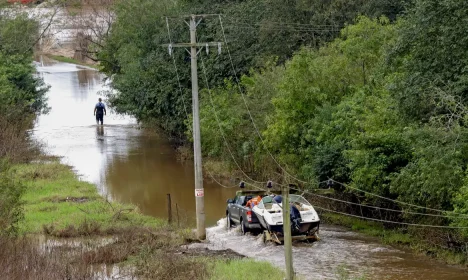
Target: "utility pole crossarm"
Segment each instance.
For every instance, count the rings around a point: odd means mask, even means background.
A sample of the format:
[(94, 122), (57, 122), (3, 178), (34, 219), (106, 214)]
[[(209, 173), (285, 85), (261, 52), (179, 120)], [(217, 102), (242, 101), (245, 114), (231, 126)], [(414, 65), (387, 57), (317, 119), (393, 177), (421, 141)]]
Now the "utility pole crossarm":
[(169, 47), (169, 46), (176, 47), (186, 48), (191, 47), (200, 47), (213, 46), (217, 46), (225, 44), (222, 42), (209, 42), (207, 43), (182, 43), (166, 44), (162, 44), (162, 46)]
[(198, 14), (194, 15), (188, 15), (170, 16), (164, 16), (164, 18), (174, 19), (187, 18), (201, 18), (214, 17), (218, 17), (222, 15), (223, 14)]

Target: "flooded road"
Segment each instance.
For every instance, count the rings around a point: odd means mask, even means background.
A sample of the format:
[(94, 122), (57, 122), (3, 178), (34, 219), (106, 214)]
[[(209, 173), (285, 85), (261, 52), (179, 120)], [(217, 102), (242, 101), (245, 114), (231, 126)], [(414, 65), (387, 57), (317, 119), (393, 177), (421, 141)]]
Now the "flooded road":
[[(129, 117), (116, 115), (109, 111), (104, 120), (105, 124), (102, 128), (96, 126), (93, 114), (94, 106), (105, 88), (102, 82), (103, 76), (93, 70), (65, 63), (57, 63), (41, 57), (37, 64), (38, 73), (51, 88), (48, 94), (49, 98), (50, 113), (40, 117), (35, 129), (35, 137), (45, 143), (50, 154), (63, 157), (63, 162), (72, 166), (83, 180), (96, 184), (101, 194), (115, 200), (135, 204), (146, 214), (162, 218), (166, 217), (166, 194), (171, 193), (173, 205), (178, 204), (180, 218), (185, 222), (193, 220), (195, 211), (193, 180), (193, 164), (179, 162), (175, 152), (168, 141), (154, 133), (139, 129), (135, 120)], [(312, 244), (295, 244), (293, 251), (295, 270), (306, 279), (341, 279), (338, 270), (348, 271), (352, 277), (366, 275), (368, 279), (389, 279), (393, 280), (414, 279), (457, 280), (468, 279), (468, 275), (461, 269), (444, 265), (425, 257), (416, 256), (405, 250), (380, 244), (377, 240), (353, 233), (342, 228), (323, 225), (320, 234), (322, 240)], [(283, 247), (270, 244), (263, 244), (261, 236), (243, 236), (235, 229), (228, 232), (225, 228), (224, 212), (226, 199), (233, 196), (236, 189), (225, 189), (212, 182), (205, 181), (205, 210), (208, 224), (214, 226), (207, 231), (210, 242), (209, 247), (213, 249), (229, 249), (254, 258), (267, 261), (284, 268)]]
[[(295, 271), (305, 279), (363, 279), (373, 279), (406, 280), (412, 279), (417, 280), (467, 280), (468, 276), (463, 270), (445, 265), (425, 257), (416, 256), (410, 252), (389, 246), (382, 245), (374, 238), (367, 237), (336, 226), (325, 225), (320, 228), (320, 241), (309, 244), (301, 242), (293, 244), (293, 258)], [(221, 219), (217, 226), (209, 229), (207, 234), (211, 244), (207, 248), (214, 249), (231, 249), (237, 252), (256, 259), (270, 262), (277, 266), (284, 267), (284, 247), (270, 243), (264, 244), (261, 236), (242, 235), (238, 229), (226, 230), (226, 219)], [(350, 278), (345, 277), (348, 272)]]
[[(48, 153), (63, 157), (63, 162), (73, 167), (82, 179), (97, 185), (101, 194), (117, 201), (132, 203), (138, 206), (143, 213), (157, 217), (167, 218), (166, 205), (166, 194), (171, 194), (175, 220), (176, 216), (175, 204), (179, 210), (179, 218), (185, 222), (193, 222), (195, 210), (193, 166), (190, 162), (183, 163), (178, 160), (174, 149), (167, 140), (153, 132), (141, 130), (133, 118), (114, 114), (109, 110), (104, 119), (104, 127), (96, 126), (93, 112), (95, 104), (105, 88), (102, 81), (104, 77), (94, 70), (71, 64), (54, 62), (44, 57), (38, 58), (37, 69), (46, 84), (51, 86), (48, 95), (48, 103), (51, 108), (49, 114), (40, 116), (35, 129), (35, 137), (46, 144)], [(205, 211), (208, 225), (215, 225), (219, 218), (223, 217), (226, 199), (233, 196), (235, 189), (227, 189), (209, 181), (204, 182), (206, 196)]]

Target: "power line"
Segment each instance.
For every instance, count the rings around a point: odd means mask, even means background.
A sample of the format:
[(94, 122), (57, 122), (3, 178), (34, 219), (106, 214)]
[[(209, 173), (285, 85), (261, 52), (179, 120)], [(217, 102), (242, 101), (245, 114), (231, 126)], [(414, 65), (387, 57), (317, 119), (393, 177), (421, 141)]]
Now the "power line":
[(257, 30), (258, 29), (284, 31), (288, 31), (307, 32), (339, 32), (339, 30), (332, 29), (328, 29), (306, 28), (299, 28), (284, 26), (274, 26), (256, 25), (252, 25), (244, 23), (238, 23), (234, 24), (230, 24), (225, 27), (232, 28), (230, 27), (234, 28), (253, 29)]
[[(281, 165), (269, 150), (265, 143), (263, 138), (254, 120), (251, 112), (248, 105), (243, 91), (240, 85), (230, 52), (227, 41), (223, 25), (221, 16), (219, 16), (220, 23), (224, 39), (230, 60), (233, 73), (242, 98), (245, 106), (247, 110), (251, 121), (258, 136), (267, 152), (277, 165), (285, 174), (299, 182), (306, 183), (304, 184), (311, 183), (298, 178), (292, 175), (284, 169)], [(432, 208), (415, 205), (408, 203), (402, 202), (367, 192), (356, 188), (355, 189), (377, 197), (398, 203), (422, 209), (426, 209), (443, 213), (447, 212), (442, 210)], [(344, 186), (352, 189), (354, 188), (340, 183)]]
[(265, 184), (268, 182), (263, 182), (253, 179), (248, 175), (244, 172), (240, 165), (235, 158), (226, 138), (220, 122), (218, 114), (216, 110), (212, 96), (211, 88), (210, 88), (207, 76), (206, 69), (204, 61), (203, 56), (201, 56), (202, 69), (204, 74), (204, 78), (210, 101), (215, 118), (216, 121), (218, 126), (219, 131), (223, 139), (225, 145), (232, 159), (239, 170), (244, 176), (253, 182), (260, 184)]
[(331, 24), (316, 24), (306, 23), (288, 22), (284, 22), (265, 20), (259, 22), (255, 22), (243, 20), (239, 20), (238, 18), (233, 19), (231, 18), (225, 17), (225, 22), (230, 23), (245, 23), (257, 25), (266, 24), (272, 25), (287, 26), (307, 27), (312, 28), (312, 27), (317, 28), (341, 28), (340, 26)]
[[(447, 215), (433, 214), (414, 212), (395, 209), (385, 208), (372, 205), (368, 205), (339, 199), (334, 198), (321, 195), (310, 192), (304, 191), (302, 192), (318, 197), (330, 200), (344, 203), (352, 205), (365, 207), (370, 208), (387, 211), (396, 212), (404, 214), (408, 214), (426, 216), (437, 217), (448, 218)], [(301, 191), (297, 189), (291, 188), (291, 189), (299, 191)]]
[(449, 211), (426, 207), (409, 203), (400, 201), (398, 200), (392, 199), (382, 196), (354, 187), (352, 187), (344, 183), (342, 183), (332, 179), (330, 179), (330, 180), (347, 188), (362, 192), (369, 195), (383, 199), (389, 201), (396, 203), (413, 207), (423, 209), (425, 209), (442, 213), (449, 213), (452, 215), (468, 216), (468, 215), (459, 213), (447, 212)]
[(326, 208), (318, 206), (312, 206), (315, 208), (341, 215), (348, 216), (371, 221), (378, 222), (386, 223), (403, 225), (417, 227), (437, 228), (450, 229), (468, 229), (468, 227), (456, 226), (445, 226), (439, 225), (423, 224), (411, 223), (392, 221), (381, 219), (372, 218), (361, 216), (351, 214), (333, 210)]
[(234, 186), (228, 187), (230, 186), (225, 186), (225, 185), (221, 183), (217, 180), (215, 178), (209, 170), (205, 169), (205, 171), (209, 174), (210, 178), (220, 186), (227, 189), (234, 188), (238, 186)]
[[(177, 78), (179, 90), (180, 96), (181, 94), (184, 109), (187, 119), (189, 119), (189, 115), (186, 107), (185, 96), (184, 96), (179, 74), (176, 62), (175, 57), (174, 55), (171, 55), (173, 62), (174, 67)], [(172, 37), (170, 32), (169, 21), (167, 17), (166, 18), (166, 23), (168, 34), (169, 39), (171, 46), (172, 44)]]
[(358, 218), (377, 222), (387, 223), (404, 225), (408, 226), (421, 227), (437, 228), (452, 229), (468, 229), (468, 227), (450, 226), (433, 225), (425, 224), (408, 223), (385, 220), (372, 218), (361, 216), (346, 213), (329, 209), (317, 206), (313, 207), (316, 208), (326, 211), (342, 215)]
[(231, 65), (235, 79), (245, 106), (248, 112), (251, 121), (264, 147), (270, 156), (277, 165), (285, 174), (294, 179), (297, 181), (304, 183), (309, 183), (307, 182), (299, 179), (288, 173), (279, 163), (269, 150), (265, 143), (261, 134), (253, 119), (253, 117), (250, 110), (246, 100), (238, 78), (235, 69), (231, 55), (228, 45), (224, 29), (221, 16), (219, 16), (220, 25), (222, 30), (223, 37), (225, 42)]
[(333, 32), (340, 31), (334, 28), (309, 28), (305, 27), (285, 26), (266, 25), (262, 24), (253, 24), (247, 23), (237, 22), (235, 23), (227, 24), (226, 27), (235, 26), (240, 26), (256, 28), (269, 29), (293, 30), (298, 31), (322, 31)]
[[(285, 174), (298, 181), (304, 183), (311, 183), (299, 179), (288, 173), (278, 162), (267, 148), (261, 135), (254, 121), (238, 79), (233, 63), (229, 48), (227, 44), (227, 41), (221, 17), (219, 16), (222, 31), (230, 59), (232, 69), (240, 92), (245, 105), (247, 109), (252, 123), (262, 143), (270, 156)], [(253, 182), (261, 184), (268, 183), (259, 181), (253, 179), (244, 172), (235, 158), (226, 138), (216, 111), (208, 81), (206, 71), (206, 69), (203, 58), (201, 60), (206, 84), (209, 94), (210, 102), (221, 134), (224, 142), (235, 164), (244, 176)], [(448, 218), (446, 215), (439, 215), (405, 211), (374, 206), (361, 204), (337, 199), (319, 195), (314, 193), (306, 192), (306, 193), (320, 197), (353, 205), (357, 205), (370, 208), (409, 214)], [(449, 214), (449, 212), (443, 210), (420, 206), (388, 198), (375, 194), (353, 187), (347, 185), (334, 180), (332, 181), (351, 189), (357, 190), (365, 193), (374, 196), (397, 203), (410, 206), (442, 213)], [(179, 88), (181, 91), (181, 87), (177, 69), (174, 58), (174, 64), (178, 78)], [(166, 17), (169, 37), (171, 41), (168, 21)], [(466, 215), (455, 213), (450, 213), (450, 215), (457, 215), (464, 216)], [(226, 187), (215, 180), (220, 186)], [(214, 178), (210, 172), (210, 176), (214, 179)], [(278, 183), (274, 183), (283, 186), (285, 186)], [(184, 109), (185, 107), (185, 101), (184, 103)], [(188, 117), (187, 110), (186, 112)]]

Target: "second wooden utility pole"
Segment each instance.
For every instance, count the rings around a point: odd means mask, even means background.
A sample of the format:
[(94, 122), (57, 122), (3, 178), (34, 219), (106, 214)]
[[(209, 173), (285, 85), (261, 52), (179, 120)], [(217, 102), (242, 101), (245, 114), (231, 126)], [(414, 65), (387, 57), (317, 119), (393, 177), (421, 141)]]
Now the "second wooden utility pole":
[(282, 198), (283, 226), (284, 248), (285, 259), (286, 271), (286, 280), (294, 280), (294, 273), (292, 253), (292, 246), (291, 223), (290, 216), (289, 193), (289, 186), (283, 186), (282, 190), (283, 200)]
[[(185, 18), (189, 18), (190, 20), (188, 24), (190, 29), (190, 43), (169, 44), (169, 52), (172, 56), (172, 48), (177, 47), (190, 48), (191, 62), (192, 95), (193, 115), (193, 134), (194, 156), (195, 189), (196, 209), (197, 231), (197, 237), (200, 241), (206, 239), (205, 219), (204, 202), (204, 193), (202, 167), (201, 140), (200, 132), (199, 111), (198, 80), (198, 72), (197, 59), (198, 53), (197, 48), (209, 48), (209, 46), (217, 46), (219, 50), (222, 43), (217, 42), (203, 43), (197, 43), (196, 30), (199, 23), (204, 17), (211, 16), (219, 16), (217, 15), (190, 15), (181, 17)], [(169, 22), (168, 24), (168, 33), (169, 31)]]

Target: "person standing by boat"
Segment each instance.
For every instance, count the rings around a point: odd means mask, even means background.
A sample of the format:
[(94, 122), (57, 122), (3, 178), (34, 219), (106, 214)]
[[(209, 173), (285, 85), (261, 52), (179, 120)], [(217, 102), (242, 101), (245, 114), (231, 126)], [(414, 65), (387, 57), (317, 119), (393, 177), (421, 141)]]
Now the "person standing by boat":
[(293, 229), (298, 231), (300, 228), (301, 216), (300, 212), (297, 207), (294, 203), (290, 203), (290, 215), (291, 225)]
[(106, 109), (104, 103), (102, 103), (102, 99), (100, 97), (98, 100), (98, 103), (95, 105), (94, 114), (96, 117), (96, 122), (98, 126), (100, 122), (102, 126), (103, 124), (103, 116), (106, 115)]

